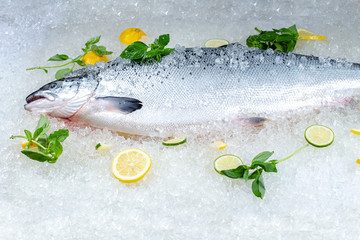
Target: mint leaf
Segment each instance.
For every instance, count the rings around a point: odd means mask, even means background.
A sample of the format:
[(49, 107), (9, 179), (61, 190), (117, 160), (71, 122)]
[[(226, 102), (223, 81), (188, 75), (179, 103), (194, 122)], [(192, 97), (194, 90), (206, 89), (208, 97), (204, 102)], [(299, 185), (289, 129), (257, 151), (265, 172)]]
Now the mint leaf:
[(221, 171), (225, 176), (232, 178), (243, 178), (243, 176), (246, 170), (248, 170), (248, 167), (245, 165), (240, 165), (240, 166), (234, 169), (225, 170)]
[(64, 68), (66, 69), (61, 69), (56, 72), (55, 77), (56, 79), (60, 79), (64, 77), (65, 74), (72, 72), (72, 69), (68, 68)]
[(29, 142), (32, 140), (32, 135), (30, 131), (28, 130), (24, 130), (26, 137)]
[(165, 35), (160, 35), (157, 44), (158, 42), (158, 44), (160, 48), (164, 48), (170, 41), (170, 35), (168, 34), (163, 34)]
[(243, 175), (243, 180), (244, 178), (245, 182), (247, 182), (249, 178), (249, 169), (246, 169)]
[(142, 58), (146, 53), (148, 48), (148, 46), (142, 42), (138, 41), (137, 41), (128, 46), (121, 54), (120, 56), (123, 58), (128, 59), (132, 59), (134, 60)]
[(80, 60), (75, 61), (77, 64), (83, 67), (87, 66), (86, 65), (85, 63)]
[(263, 179), (261, 174), (254, 179), (254, 180), (252, 184), (252, 190), (255, 196), (260, 197), (262, 199), (263, 199), (265, 192), (265, 188)]
[(256, 155), (252, 161), (252, 166), (254, 162), (263, 162), (265, 161), (273, 155), (274, 151), (270, 152), (269, 151), (266, 151), (259, 153), (257, 156)]
[(50, 128), (50, 123), (46, 117), (42, 114), (41, 113), (40, 118), (37, 124), (36, 129), (37, 129), (41, 127), (43, 128), (43, 132), (46, 133)]
[(255, 171), (251, 173), (248, 179), (254, 179), (258, 177), (258, 175), (262, 175), (261, 174), (263, 170), (264, 169), (259, 169), (255, 170)]
[(63, 61), (69, 59), (69, 57), (67, 55), (63, 54), (57, 54), (48, 59), (48, 61)]
[(33, 160), (40, 161), (40, 162), (51, 161), (52, 159), (52, 157), (45, 153), (37, 151), (31, 150), (22, 150), (21, 152), (28, 157)]
[(50, 151), (54, 153), (54, 157), (57, 159), (62, 153), (63, 152), (63, 148), (61, 144), (58, 140), (55, 140), (55, 141)]
[(163, 49), (161, 52), (161, 53), (163, 56), (166, 55), (170, 54), (173, 50), (174, 52), (174, 48), (165, 48), (167, 49)]
[(62, 142), (69, 136), (69, 130), (67, 129), (60, 129), (50, 134), (48, 140), (49, 142), (53, 142), (57, 141)]
[(101, 37), (101, 35), (94, 37), (89, 40), (85, 43), (85, 45), (87, 48), (94, 44), (99, 42)]
[(37, 137), (41, 135), (43, 132), (43, 127), (39, 127), (41, 128), (37, 128), (34, 133), (33, 138), (33, 139), (37, 139)]
[(256, 161), (252, 163), (251, 168), (255, 168), (259, 166), (260, 167), (266, 172), (277, 172), (276, 163), (274, 162), (264, 162)]

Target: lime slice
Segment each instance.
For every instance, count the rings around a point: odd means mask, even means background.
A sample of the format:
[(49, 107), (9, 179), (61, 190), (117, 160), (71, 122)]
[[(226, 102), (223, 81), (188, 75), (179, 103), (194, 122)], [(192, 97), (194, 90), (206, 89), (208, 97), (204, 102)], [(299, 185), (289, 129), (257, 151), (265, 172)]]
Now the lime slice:
[(221, 174), (224, 174), (220, 172), (224, 170), (234, 169), (243, 164), (242, 160), (237, 156), (230, 154), (225, 154), (215, 159), (214, 163), (214, 167), (217, 172)]
[(319, 125), (313, 125), (308, 127), (305, 131), (305, 138), (309, 144), (310, 144), (316, 147), (325, 147), (331, 145), (334, 140), (334, 135), (333, 131), (329, 128), (325, 126)]
[(171, 139), (167, 141), (162, 142), (163, 145), (168, 146), (173, 146), (180, 145), (186, 142), (186, 138), (184, 137), (180, 137), (182, 138), (177, 138)]
[(351, 129), (350, 132), (357, 135), (360, 135), (360, 129)]
[(207, 41), (206, 40), (205, 47), (210, 48), (216, 48), (221, 46), (228, 45), (229, 43), (229, 41), (222, 39), (211, 39)]

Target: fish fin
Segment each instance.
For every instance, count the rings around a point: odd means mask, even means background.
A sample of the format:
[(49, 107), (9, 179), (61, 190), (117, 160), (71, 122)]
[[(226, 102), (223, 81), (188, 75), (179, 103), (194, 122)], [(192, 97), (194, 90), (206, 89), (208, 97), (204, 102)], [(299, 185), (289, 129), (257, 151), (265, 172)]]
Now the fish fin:
[(107, 96), (105, 97), (95, 97), (96, 101), (101, 101), (106, 104), (107, 109), (109, 109), (113, 108), (121, 111), (122, 113), (127, 114), (131, 113), (142, 108), (142, 102), (134, 98), (124, 97), (119, 97)]
[(269, 121), (269, 119), (261, 117), (252, 117), (248, 118), (241, 118), (237, 119), (241, 122), (241, 124), (246, 125), (257, 126), (255, 127), (260, 126), (261, 126), (267, 121)]

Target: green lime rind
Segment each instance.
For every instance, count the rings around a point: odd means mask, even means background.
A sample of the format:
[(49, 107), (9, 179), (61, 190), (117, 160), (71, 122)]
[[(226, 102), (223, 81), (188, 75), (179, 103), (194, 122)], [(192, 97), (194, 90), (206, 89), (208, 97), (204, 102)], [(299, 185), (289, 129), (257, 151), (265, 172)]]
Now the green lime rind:
[[(316, 125), (312, 125), (308, 127), (307, 127), (304, 133), (304, 136), (307, 142), (311, 145), (315, 147), (321, 148), (329, 146), (332, 144), (335, 138), (335, 134), (334, 134), (333, 130), (328, 127), (323, 125), (319, 125), (315, 124)], [(308, 139), (307, 134), (308, 130), (314, 127), (321, 127), (331, 131), (332, 135), (332, 137), (331, 141), (326, 142), (325, 144), (317, 144)]]
[[(217, 169), (216, 164), (216, 162), (225, 157), (233, 157), (240, 161), (239, 167), (241, 165), (243, 165), (243, 161), (238, 156), (231, 154), (225, 154), (223, 155), (222, 155), (215, 159), (214, 164), (214, 168), (216, 172), (222, 175), (225, 175), (220, 171), (226, 170), (230, 170), (228, 169), (221, 169), (223, 170)], [(235, 166), (234, 168), (236, 168)]]
[(167, 141), (162, 142), (163, 145), (168, 146), (175, 146), (183, 144), (186, 142), (186, 138), (182, 137), (183, 138), (177, 138), (171, 139)]

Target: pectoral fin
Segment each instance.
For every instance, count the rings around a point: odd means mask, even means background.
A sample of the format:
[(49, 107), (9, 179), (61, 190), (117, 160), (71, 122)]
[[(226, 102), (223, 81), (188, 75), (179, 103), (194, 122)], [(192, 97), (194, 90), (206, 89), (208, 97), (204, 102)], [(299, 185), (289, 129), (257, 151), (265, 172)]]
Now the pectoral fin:
[(112, 110), (112, 109), (116, 110), (120, 110), (122, 113), (127, 114), (131, 113), (142, 108), (142, 102), (136, 99), (132, 98), (124, 97), (119, 97), (108, 96), (104, 97), (96, 97), (96, 101), (100, 101), (102, 105), (105, 105), (108, 110)]

